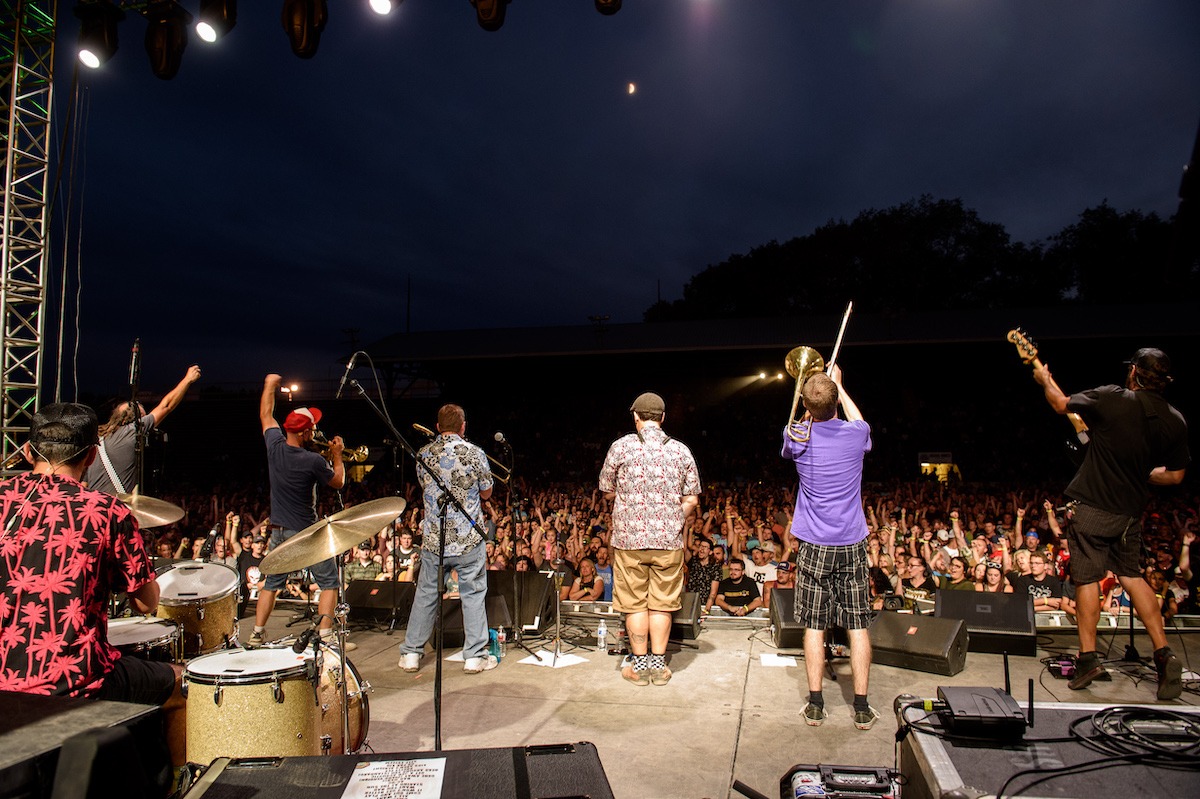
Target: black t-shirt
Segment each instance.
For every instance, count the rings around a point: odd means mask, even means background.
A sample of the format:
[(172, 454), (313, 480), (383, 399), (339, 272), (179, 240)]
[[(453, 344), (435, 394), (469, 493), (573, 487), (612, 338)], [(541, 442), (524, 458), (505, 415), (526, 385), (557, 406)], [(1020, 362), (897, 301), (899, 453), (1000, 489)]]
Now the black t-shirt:
[(909, 578), (905, 578), (901, 581), (904, 597), (909, 600), (914, 600), (918, 599), (927, 600), (934, 600), (938, 587), (936, 581), (930, 577), (926, 577), (924, 583), (919, 587), (914, 586)]
[(1162, 465), (1173, 471), (1185, 468), (1191, 462), (1187, 441), (1187, 425), (1183, 417), (1156, 392), (1147, 390), (1131, 391), (1112, 384), (1072, 395), (1067, 404), (1068, 411), (1079, 413), (1088, 426), (1090, 442), (1080, 469), (1065, 491), (1067, 496), (1108, 512), (1132, 516), (1141, 515), (1149, 495), (1147, 478), (1152, 469)]
[(247, 586), (251, 583), (257, 583), (265, 576), (261, 574), (260, 565), (263, 559), (262, 557), (255, 557), (250, 550), (244, 550), (238, 555), (237, 562), (237, 566), (241, 581), (243, 586)]
[(1060, 598), (1064, 595), (1061, 581), (1055, 576), (1046, 573), (1041, 581), (1036, 580), (1032, 575), (1021, 575), (1011, 580), (1015, 595), (1022, 596), (1028, 595), (1036, 599)]
[(729, 578), (722, 579), (718, 586), (718, 595), (723, 596), (726, 604), (736, 607), (742, 607), (747, 606), (760, 596), (758, 587), (755, 581), (743, 575), (741, 579), (736, 582)]
[(267, 429), (264, 434), (267, 449), (271, 492), (270, 517), (273, 523), (292, 530), (303, 530), (315, 522), (316, 484), (326, 485), (335, 477), (335, 472), (320, 454), (302, 448), (289, 445), (282, 430), (276, 427)]

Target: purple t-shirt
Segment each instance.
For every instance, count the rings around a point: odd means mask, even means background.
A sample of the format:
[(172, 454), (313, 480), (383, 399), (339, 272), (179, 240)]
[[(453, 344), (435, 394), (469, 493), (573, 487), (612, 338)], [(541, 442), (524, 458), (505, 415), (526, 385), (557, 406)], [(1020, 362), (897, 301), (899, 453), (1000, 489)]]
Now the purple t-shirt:
[(847, 421), (836, 418), (813, 424), (808, 442), (795, 442), (784, 432), (781, 456), (795, 462), (799, 480), (792, 532), (798, 539), (811, 543), (831, 546), (856, 544), (866, 538), (868, 530), (862, 505), (861, 488), (864, 454), (871, 450), (870, 426), (864, 421)]

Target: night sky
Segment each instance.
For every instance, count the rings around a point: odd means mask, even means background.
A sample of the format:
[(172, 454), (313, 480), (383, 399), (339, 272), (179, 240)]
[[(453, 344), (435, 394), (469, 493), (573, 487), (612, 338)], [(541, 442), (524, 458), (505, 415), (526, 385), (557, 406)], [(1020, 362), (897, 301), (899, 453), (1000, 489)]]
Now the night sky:
[[(399, 331), (581, 324), (592, 314), (634, 323), (657, 298), (676, 299), (690, 276), (729, 255), (919, 196), (956, 197), (1020, 241), (1043, 240), (1098, 203), (1170, 216), (1200, 122), (1200, 4), (1192, 0), (917, 0), (853, 3), (817, 0), (628, 0), (613, 18), (597, 14), (591, 0), (513, 0), (501, 31), (484, 32), (467, 0), (408, 0), (389, 17), (378, 17), (362, 1), (329, 0), (329, 23), (313, 60), (295, 58), (280, 24), (279, 3), (243, 2), (237, 28), (214, 46), (192, 35), (177, 79), (154, 78), (141, 44), (146, 23), (132, 15), (120, 26), (121, 50), (101, 71), (80, 71), (78, 166), (66, 179), (74, 205), (70, 251), (55, 240), (54, 270), (65, 260), (83, 269), (78, 387), (85, 392), (118, 391), (126, 378), (129, 345), (142, 337), (147, 387), (165, 390), (196, 360), (209, 381), (259, 381), (268, 370), (303, 378), (335, 377), (350, 349), (341, 328), (359, 327), (360, 345)], [(77, 26), (68, 6), (61, 6), (54, 113), (66, 120)]]

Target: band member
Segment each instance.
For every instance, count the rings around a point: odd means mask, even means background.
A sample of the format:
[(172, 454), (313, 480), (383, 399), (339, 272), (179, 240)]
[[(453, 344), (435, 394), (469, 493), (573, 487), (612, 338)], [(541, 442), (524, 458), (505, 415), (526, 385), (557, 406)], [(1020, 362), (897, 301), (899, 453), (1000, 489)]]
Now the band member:
[(612, 514), (613, 579), (613, 608), (625, 614), (632, 656), (631, 663), (622, 669), (623, 678), (637, 685), (665, 685), (672, 676), (665, 659), (673, 612), (681, 607), (684, 558), (684, 523), (696, 506), (701, 488), (697, 466), (689, 448), (666, 434), (661, 425), (665, 415), (665, 404), (659, 395), (647, 392), (639, 396), (630, 407), (636, 432), (617, 439), (610, 447), (599, 477), (599, 489), (609, 499), (615, 499)]
[(108, 421), (99, 428), (100, 443), (95, 460), (86, 472), (86, 483), (89, 488), (114, 495), (132, 493), (138, 480), (135, 447), (136, 443), (137, 413), (143, 414), (140, 419), (143, 435), (155, 428), (180, 404), (190, 385), (199, 379), (202, 370), (196, 365), (191, 365), (178, 385), (169, 392), (150, 413), (146, 414), (140, 403), (136, 404), (136, 411), (126, 402), (119, 404), (113, 411)]
[(432, 631), (438, 600), (444, 581), (438, 567), (440, 542), (444, 533), (444, 566), (446, 574), (457, 571), (464, 626), (464, 672), (472, 674), (496, 668), (498, 660), (488, 652), (489, 638), (485, 608), (487, 559), (483, 536), (484, 518), (482, 503), (492, 495), (493, 481), (487, 456), (482, 449), (464, 439), (466, 424), (464, 411), (459, 405), (447, 404), (438, 411), (437, 436), (419, 451), (418, 457), (436, 471), (466, 512), (466, 518), (452, 503), (445, 506), (445, 530), (441, 529), (443, 491), (423, 467), (418, 467), (417, 474), (424, 493), (424, 518), (422, 522), (422, 567), (418, 570), (413, 604), (404, 642), (400, 645), (401, 657), (398, 666), (406, 672), (418, 672), (425, 645)]
[(165, 712), (171, 757), (177, 767), (185, 764), (185, 706), (179, 689), (181, 668), (122, 655), (108, 643), (106, 634), (109, 591), (126, 592), (136, 613), (151, 614), (158, 608), (159, 588), (135, 518), (127, 507), (113, 497), (84, 487), (79, 480), (96, 456), (97, 418), (90, 407), (64, 402), (47, 406), (33, 416), (29, 441), (22, 450), (34, 469), (6, 482), (0, 490), (0, 646), (0, 689), (34, 694), (82, 697), (162, 705)]
[[(260, 420), (267, 448), (271, 495), (270, 520), (280, 526), (271, 533), (270, 550), (316, 522), (316, 487), (318, 483), (339, 490), (345, 483), (345, 471), (342, 456), (344, 445), (340, 436), (335, 436), (330, 445), (331, 467), (321, 455), (306, 448), (313, 438), (315, 427), (322, 415), (317, 408), (299, 408), (289, 413), (281, 430), (274, 417), (275, 395), (282, 379), (277, 373), (266, 376), (260, 403)], [(336, 608), (339, 583), (335, 559), (329, 558), (310, 567), (313, 578), (322, 590), (318, 602), (318, 613), (323, 614), (319, 624), (323, 640), (330, 645), (336, 645), (332, 632), (332, 618)], [(262, 646), (265, 626), (274, 607), (278, 592), (285, 589), (287, 574), (266, 575), (258, 597), (254, 633), (246, 644), (247, 648)], [(347, 642), (347, 650), (356, 649), (355, 643)]]
[(1067, 529), (1071, 557), (1068, 570), (1075, 585), (1080, 650), (1074, 678), (1069, 682), (1070, 689), (1082, 689), (1104, 674), (1103, 662), (1096, 650), (1096, 629), (1100, 613), (1100, 581), (1111, 569), (1131, 599), (1154, 645), (1154, 663), (1158, 676), (1158, 699), (1179, 698), (1182, 690), (1182, 666), (1166, 641), (1160, 607), (1139, 569), (1141, 545), (1141, 517), (1149, 497), (1148, 484), (1173, 485), (1181, 482), (1191, 458), (1187, 443), (1187, 425), (1181, 414), (1160, 395), (1170, 380), (1170, 360), (1160, 349), (1142, 348), (1128, 361), (1124, 387), (1108, 385), (1066, 396), (1045, 365), (1034, 369), (1034, 379), (1043, 387), (1046, 400), (1058, 414), (1078, 413), (1088, 426), (1090, 441), (1080, 468), (1064, 492), (1074, 503), (1073, 522)]
[[(853, 718), (856, 729), (869, 730), (880, 716), (867, 702), (871, 651), (868, 629), (872, 617), (867, 545), (868, 530), (862, 506), (861, 487), (864, 456), (872, 447), (870, 427), (842, 385), (842, 370), (835, 365), (829, 375), (817, 373), (805, 381), (800, 392), (808, 425), (808, 439), (798, 442), (784, 430), (782, 456), (793, 461), (800, 481), (791, 533), (799, 541), (794, 609), (796, 620), (805, 626), (804, 652), (810, 697), (802, 712), (806, 724), (819, 727), (826, 718), (822, 688), (825, 658), (824, 634), (832, 624), (845, 628), (849, 636), (854, 697)], [(836, 418), (839, 403), (847, 419)]]

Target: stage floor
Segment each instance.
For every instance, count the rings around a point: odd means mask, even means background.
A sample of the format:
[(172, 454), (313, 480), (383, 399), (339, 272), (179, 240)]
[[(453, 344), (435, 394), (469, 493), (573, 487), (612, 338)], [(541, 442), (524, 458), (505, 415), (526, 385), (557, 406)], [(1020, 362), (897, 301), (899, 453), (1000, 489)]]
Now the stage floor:
[[(615, 796), (620, 799), (721, 798), (741, 796), (730, 788), (735, 778), (769, 796), (779, 796), (779, 778), (796, 763), (887, 766), (896, 765), (894, 697), (903, 693), (932, 698), (940, 684), (1003, 686), (1002, 656), (970, 652), (964, 670), (954, 678), (873, 664), (869, 697), (883, 717), (870, 732), (855, 730), (851, 718), (852, 691), (848, 659), (835, 660), (836, 684), (827, 680), (824, 689), (828, 718), (820, 728), (807, 727), (799, 713), (808, 696), (800, 651), (774, 649), (768, 629), (704, 629), (691, 647), (671, 645), (668, 662), (675, 675), (668, 685), (639, 687), (620, 679), (620, 658), (583, 649), (563, 649), (583, 661), (554, 669), (519, 663), (527, 654), (511, 646), (498, 669), (476, 675), (463, 674), (461, 661), (444, 663), (441, 740), (445, 749), (504, 747), (586, 741), (595, 743)], [(349, 636), (359, 647), (349, 655), (351, 663), (370, 685), (368, 747), (376, 753), (432, 750), (434, 739), (433, 691), (435, 666), (432, 654), (425, 654), (420, 672), (408, 675), (397, 667), (402, 628), (393, 635), (362, 628)], [(1073, 652), (1072, 636), (1040, 636), (1038, 658), (1010, 657), (1013, 694), (1023, 703), (1033, 678), (1036, 702), (1074, 702), (1110, 705), (1156, 703), (1153, 671), (1130, 665), (1128, 675), (1112, 664), (1113, 679), (1074, 693), (1045, 669), (1039, 660), (1051, 652)], [(1200, 669), (1200, 637), (1172, 634), (1169, 641), (1184, 663)], [(280, 605), (269, 622), (267, 636), (277, 639), (303, 628), (285, 626), (293, 611)], [(1099, 650), (1121, 659), (1129, 635), (1102, 636)], [(564, 640), (595, 644), (594, 631), (574, 625), (563, 630)], [(764, 665), (763, 655), (794, 656), (794, 666)], [(1142, 657), (1150, 656), (1150, 639), (1140, 634), (1134, 639)], [(1200, 698), (1185, 692), (1181, 700), (1161, 704), (1200, 704)], [(242, 637), (252, 633), (252, 619), (242, 620)]]

